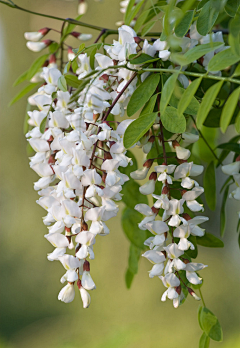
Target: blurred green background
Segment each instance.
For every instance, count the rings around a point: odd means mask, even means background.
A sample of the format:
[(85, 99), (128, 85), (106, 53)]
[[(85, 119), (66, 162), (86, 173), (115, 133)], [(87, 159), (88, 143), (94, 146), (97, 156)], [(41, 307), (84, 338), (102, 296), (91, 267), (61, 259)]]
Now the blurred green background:
[[(47, 229), (42, 223), (43, 209), (34, 202), (39, 197), (33, 189), (33, 183), (38, 177), (29, 167), (26, 151), (26, 141), (23, 134), (23, 122), (26, 106), (26, 97), (9, 108), (8, 103), (21, 87), (12, 87), (13, 81), (26, 70), (37, 55), (28, 50), (23, 35), (24, 31), (35, 31), (46, 26), (60, 29), (61, 22), (35, 16), (0, 5), (0, 55), (1, 177), (1, 301), (0, 347), (35, 348), (73, 348), (77, 347), (104, 348), (155, 348), (160, 347), (177, 348), (197, 348), (201, 332), (198, 326), (197, 317), (198, 302), (188, 296), (184, 305), (177, 310), (173, 308), (171, 301), (163, 303), (159, 300), (164, 289), (159, 279), (149, 279), (147, 271), (152, 267), (146, 259), (140, 261), (139, 273), (136, 277), (130, 290), (125, 287), (124, 275), (127, 267), (129, 243), (122, 231), (119, 217), (112, 219), (108, 225), (112, 232), (105, 238), (98, 238), (95, 248), (95, 259), (92, 263), (91, 272), (98, 289), (91, 292), (92, 303), (89, 309), (83, 309), (80, 297), (77, 291), (75, 301), (68, 305), (58, 301), (57, 295), (62, 286), (59, 280), (64, 271), (60, 263), (47, 261), (46, 254), (53, 249), (43, 236)], [(235, 229), (237, 221), (237, 201), (229, 201), (228, 206), (227, 230), (224, 239), (225, 249), (207, 249), (200, 246), (198, 260), (210, 266), (201, 273), (204, 278), (203, 292), (207, 307), (216, 314), (223, 328), (224, 336), (223, 344), (211, 341), (211, 347), (236, 348), (240, 347), (240, 299), (240, 254)], [(115, 28), (115, 22), (123, 17), (119, 11), (119, 1), (105, 0), (101, 3), (88, 0), (89, 8), (83, 21), (105, 27)], [(77, 16), (77, 1), (49, 0), (18, 0), (17, 5), (36, 11), (46, 13), (65, 18)], [(219, 236), (220, 201), (214, 214), (206, 210), (206, 214), (211, 214), (211, 222), (206, 226), (208, 231)], [(224, 179), (223, 175), (218, 170), (218, 188)], [(83, 32), (98, 33), (84, 28)], [(231, 128), (226, 137), (231, 135)], [(54, 33), (51, 37), (57, 38)]]

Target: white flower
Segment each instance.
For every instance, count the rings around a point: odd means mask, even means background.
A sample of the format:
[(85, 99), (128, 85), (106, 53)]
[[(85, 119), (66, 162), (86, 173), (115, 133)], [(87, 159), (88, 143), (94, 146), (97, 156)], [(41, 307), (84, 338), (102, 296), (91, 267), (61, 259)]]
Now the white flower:
[(74, 284), (68, 283), (65, 287), (61, 289), (58, 296), (58, 300), (60, 300), (66, 303), (69, 303), (73, 301), (75, 296)]

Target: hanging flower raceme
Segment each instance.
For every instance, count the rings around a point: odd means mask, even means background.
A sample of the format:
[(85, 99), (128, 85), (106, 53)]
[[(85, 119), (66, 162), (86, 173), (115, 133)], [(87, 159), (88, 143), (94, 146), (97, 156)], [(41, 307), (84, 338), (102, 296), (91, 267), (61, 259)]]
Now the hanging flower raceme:
[[(202, 279), (195, 273), (206, 267), (205, 265), (192, 262), (188, 253), (195, 250), (194, 237), (202, 237), (205, 230), (197, 226), (209, 219), (203, 216), (197, 216), (193, 217), (192, 213), (203, 211), (203, 206), (196, 200), (205, 191), (197, 182), (191, 178), (200, 175), (203, 171), (203, 166), (195, 164), (187, 161), (191, 154), (190, 150), (175, 140), (179, 137), (179, 133), (175, 135), (168, 140), (163, 138), (161, 118), (157, 117), (155, 123), (159, 124), (154, 136), (160, 148), (163, 143), (168, 143), (169, 147), (172, 152), (173, 156), (167, 155), (166, 150), (166, 144), (162, 149), (161, 157), (157, 158), (159, 165), (154, 164), (155, 159), (148, 158), (144, 164), (143, 168), (131, 173), (131, 177), (137, 180), (145, 179), (149, 173), (148, 181), (138, 189), (145, 195), (151, 194), (155, 202), (151, 208), (145, 204), (139, 204), (135, 206), (136, 210), (145, 216), (143, 220), (139, 223), (139, 228), (150, 231), (153, 235), (146, 240), (145, 245), (151, 249), (142, 255), (154, 264), (149, 274), (150, 279), (156, 276), (160, 278), (167, 289), (162, 296), (162, 301), (166, 301), (166, 298), (173, 300), (174, 308), (178, 307), (185, 298), (188, 293), (196, 299), (200, 299), (192, 289), (192, 285), (197, 285), (202, 283)], [(198, 140), (198, 136), (186, 133), (181, 136), (183, 140), (192, 138), (190, 143)], [(150, 143), (153, 135), (149, 134), (148, 140)]]

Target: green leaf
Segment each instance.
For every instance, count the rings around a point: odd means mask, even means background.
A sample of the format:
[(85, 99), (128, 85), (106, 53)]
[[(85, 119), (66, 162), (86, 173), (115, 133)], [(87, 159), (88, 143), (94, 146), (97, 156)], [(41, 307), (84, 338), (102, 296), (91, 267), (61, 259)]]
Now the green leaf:
[(198, 18), (197, 23), (197, 30), (199, 33), (200, 34), (204, 36), (208, 34), (215, 22), (218, 16), (218, 11), (211, 7), (211, 3), (209, 2), (207, 2), (203, 7)]
[(235, 70), (233, 75), (231, 76), (233, 77), (240, 76), (240, 63), (239, 63)]
[(78, 88), (81, 84), (81, 80), (78, 79), (77, 76), (70, 74), (68, 74), (64, 76), (66, 81), (67, 85), (71, 86), (75, 88)]
[(224, 143), (219, 145), (216, 147), (223, 149), (234, 152), (238, 154), (240, 154), (240, 144), (234, 143)]
[(42, 120), (42, 121), (40, 125), (40, 129), (39, 127), (41, 133), (43, 134), (45, 131), (47, 119), (48, 115)]
[(90, 65), (92, 70), (94, 70), (95, 55), (98, 49), (99, 50), (102, 46), (104, 44), (100, 43), (96, 43), (92, 45), (91, 45), (85, 49), (85, 53), (87, 53), (87, 54), (90, 58)]
[(138, 270), (138, 264), (142, 251), (143, 250), (137, 247), (133, 244), (131, 242), (130, 246), (129, 255), (128, 264), (128, 268), (133, 274), (137, 274)]
[(210, 339), (206, 334), (204, 331), (202, 335), (200, 338), (199, 344), (199, 348), (209, 348), (210, 340)]
[(191, 102), (196, 92), (197, 91), (202, 80), (202, 77), (200, 77), (191, 82), (191, 83), (184, 92), (182, 96), (178, 105), (178, 113), (179, 115), (183, 114)]
[[(172, 94), (169, 104), (175, 108), (178, 109), (179, 104), (184, 98), (184, 94), (186, 90), (184, 88), (178, 87), (177, 89), (179, 93), (179, 95)], [(197, 114), (199, 107), (199, 103), (196, 98), (192, 97), (189, 104), (184, 112), (187, 114), (195, 116)], [(191, 84), (190, 85), (191, 87)]]
[(166, 108), (168, 105), (174, 90), (177, 78), (178, 78), (178, 73), (176, 72), (171, 75), (165, 83), (162, 90), (160, 105), (160, 111), (162, 115), (166, 109)]
[(141, 36), (142, 36), (144, 37), (153, 27), (157, 21), (153, 20), (155, 21), (148, 22), (143, 28), (141, 32)]
[(229, 16), (234, 17), (240, 4), (240, 1), (238, 0), (228, 0), (226, 5), (224, 9), (225, 9), (226, 12)]
[(226, 222), (225, 209), (228, 196), (229, 188), (230, 185), (229, 185), (227, 186), (226, 187), (223, 196), (221, 208), (220, 213), (220, 234), (222, 238), (225, 232)]
[(17, 102), (18, 101), (27, 94), (34, 89), (37, 85), (38, 87), (39, 83), (31, 83), (22, 90), (10, 101), (9, 106), (10, 106)]
[(141, 117), (145, 115), (153, 112), (154, 111), (155, 103), (156, 105), (157, 95), (159, 94), (154, 94), (145, 105), (141, 111), (140, 115), (138, 116)]
[(223, 108), (222, 115), (221, 113), (220, 125), (222, 133), (225, 133), (230, 123), (236, 107), (239, 99), (240, 92), (240, 88), (238, 88), (233, 91), (228, 99), (225, 104)]
[(159, 60), (159, 58), (154, 58), (147, 54), (143, 53), (141, 54), (137, 57), (136, 58), (130, 59), (130, 63), (134, 65), (138, 65), (152, 62)]
[(124, 140), (123, 140), (125, 148), (127, 149), (134, 145), (151, 127), (153, 124), (157, 116), (157, 113), (153, 113), (146, 115), (143, 117), (137, 119), (130, 124), (126, 130), (124, 136)]
[(127, 113), (129, 117), (133, 115), (148, 101), (155, 91), (157, 87), (160, 80), (160, 75), (158, 74), (153, 74), (149, 76), (148, 76), (146, 80), (136, 89), (132, 95), (127, 107)]
[(161, 116), (161, 120), (165, 129), (172, 133), (181, 133), (185, 132), (186, 128), (186, 120), (184, 116), (182, 115), (178, 115), (177, 110), (176, 108), (172, 107), (167, 107), (165, 111)]
[(233, 54), (230, 47), (227, 49), (222, 51), (213, 56), (213, 57), (210, 61), (208, 67), (208, 71), (216, 71), (223, 70), (228, 67), (233, 65), (240, 60), (240, 57)]
[(134, 274), (128, 269), (125, 274), (125, 280), (126, 286), (129, 290), (130, 289), (134, 276)]
[(179, 59), (180, 65), (187, 65), (193, 62), (208, 53), (224, 45), (223, 44), (222, 42), (211, 42), (213, 43), (204, 44), (196, 46), (191, 49), (184, 54), (184, 55), (176, 53), (171, 55), (171, 57), (174, 61), (178, 62)]
[(54, 54), (58, 49), (59, 48), (59, 44), (57, 42), (53, 42), (48, 46), (49, 52), (50, 54)]
[(196, 258), (198, 254), (198, 249), (197, 244), (196, 237), (192, 235), (191, 234), (188, 238), (189, 241), (194, 245), (195, 249), (194, 250), (188, 249), (189, 250), (185, 251), (186, 255), (187, 255), (191, 258)]
[(148, 16), (148, 14), (152, 11), (149, 9), (147, 10), (142, 12), (139, 17), (138, 17), (134, 26), (134, 30), (137, 32), (139, 31), (141, 27), (144, 23)]
[(123, 193), (122, 201), (126, 204), (127, 207), (134, 209), (134, 208), (137, 204), (142, 203), (148, 204), (148, 201), (147, 196), (143, 195), (139, 192), (140, 185), (135, 181), (132, 179), (131, 179), (127, 182), (126, 182), (121, 193)]
[(215, 210), (216, 204), (216, 187), (215, 170), (214, 161), (213, 161), (211, 162), (210, 162), (205, 171), (204, 179), (203, 181), (204, 185), (204, 189), (206, 201), (208, 205), (211, 210)]
[(65, 77), (62, 75), (61, 75), (58, 80), (58, 88), (64, 92), (68, 91), (67, 90), (67, 83)]
[(35, 60), (31, 66), (28, 71), (27, 80), (31, 80), (31, 79), (38, 71), (43, 65), (48, 58), (49, 56), (49, 54), (45, 54), (45, 55), (39, 57)]
[(190, 25), (191, 25), (194, 13), (194, 11), (188, 11), (190, 12), (186, 12), (184, 16), (181, 20), (177, 25), (175, 28), (175, 32), (176, 36), (181, 37), (182, 37), (186, 34), (189, 29)]
[(204, 307), (200, 306), (198, 308), (198, 319), (199, 325), (201, 329), (202, 331), (203, 329), (200, 318), (201, 316), (201, 312), (203, 308)]
[(126, 25), (130, 25), (131, 21), (134, 19), (141, 8), (145, 0), (142, 0), (134, 6), (135, 2), (135, 1), (130, 0), (126, 11), (124, 20), (125, 24)]
[(238, 134), (239, 132), (240, 134), (240, 112), (239, 112), (237, 117), (236, 118), (235, 124), (235, 128)]
[(28, 75), (28, 71), (25, 72), (18, 77), (14, 83), (13, 86), (16, 86), (26, 80), (27, 80)]
[(65, 65), (63, 73), (64, 75), (68, 73), (70, 69), (71, 65), (72, 62), (70, 61)]
[(212, 105), (216, 98), (222, 86), (223, 82), (224, 81), (219, 81), (210, 87), (205, 94), (200, 105), (197, 116), (197, 127), (200, 128), (201, 128), (212, 106)]
[(146, 239), (148, 235), (147, 231), (141, 230), (138, 228), (138, 224), (141, 220), (141, 214), (135, 210), (127, 207), (128, 208), (125, 208), (123, 212), (121, 221), (123, 230), (126, 236), (130, 241), (133, 244), (137, 247), (141, 249), (144, 249), (144, 242)]
[(219, 322), (217, 318), (210, 310), (205, 307), (203, 307), (200, 314), (200, 320), (203, 330), (207, 336), (213, 340), (218, 341), (222, 341), (223, 338), (222, 329)]
[(215, 236), (209, 233), (205, 232), (204, 236), (200, 237), (196, 237), (197, 244), (201, 246), (215, 248), (220, 248), (224, 247), (224, 244), (222, 240), (221, 240)]

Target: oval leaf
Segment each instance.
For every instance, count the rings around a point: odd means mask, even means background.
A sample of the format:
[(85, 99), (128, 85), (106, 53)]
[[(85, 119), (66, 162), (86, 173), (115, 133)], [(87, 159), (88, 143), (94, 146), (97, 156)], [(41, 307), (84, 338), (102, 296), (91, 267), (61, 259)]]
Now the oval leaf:
[(184, 116), (182, 115), (179, 116), (177, 112), (177, 109), (173, 107), (167, 107), (165, 111), (161, 116), (161, 120), (165, 129), (172, 133), (181, 133), (185, 132), (186, 128), (186, 120)]
[(205, 232), (204, 236), (200, 237), (196, 237), (197, 244), (201, 246), (215, 248), (220, 248), (224, 247), (224, 244), (222, 240), (221, 240), (215, 236), (209, 233)]
[(67, 90), (67, 83), (65, 78), (63, 75), (59, 77), (58, 82), (58, 88), (64, 92), (68, 91)]
[(182, 96), (178, 105), (178, 114), (181, 115), (186, 110), (188, 106), (191, 102), (202, 80), (202, 77), (198, 78), (192, 82), (191, 83), (184, 92)]
[(124, 144), (125, 148), (129, 148), (135, 144), (150, 128), (153, 124), (157, 116), (157, 113), (153, 113), (146, 115), (143, 117), (137, 119), (130, 124), (126, 130), (124, 136)]
[(160, 80), (160, 75), (158, 74), (152, 74), (136, 89), (132, 95), (128, 105), (127, 108), (127, 113), (129, 117), (133, 115), (148, 101), (155, 91), (157, 87)]
[(216, 341), (222, 341), (223, 338), (222, 329), (219, 322), (217, 318), (210, 310), (205, 307), (203, 307), (200, 314), (200, 318), (201, 326), (206, 334), (207, 336)]
[(238, 102), (240, 92), (240, 88), (237, 88), (237, 89), (233, 91), (228, 99), (225, 104), (223, 108), (222, 115), (221, 113), (220, 125), (222, 133), (225, 133), (230, 123), (236, 107)]
[(228, 67), (233, 65), (240, 60), (240, 57), (233, 54), (230, 47), (227, 49), (222, 51), (213, 56), (213, 57), (210, 61), (208, 67), (208, 71), (217, 71), (222, 70)]
[(174, 90), (177, 78), (178, 77), (178, 73), (176, 72), (171, 75), (165, 83), (162, 90), (160, 105), (160, 110), (161, 114), (163, 114), (166, 108), (169, 103), (171, 97)]
[(197, 31), (203, 36), (207, 35), (210, 30), (214, 24), (218, 16), (218, 11), (211, 7), (211, 3), (209, 0), (203, 7), (198, 18), (197, 23)]
[(45, 55), (38, 57), (32, 64), (28, 71), (27, 79), (30, 80), (38, 71), (43, 65), (47, 59), (49, 55), (50, 54), (45, 54)]
[(223, 83), (223, 81), (219, 81), (219, 82), (210, 87), (205, 94), (202, 100), (197, 116), (197, 127), (200, 128), (201, 128), (212, 106), (212, 105), (216, 98), (220, 90)]

